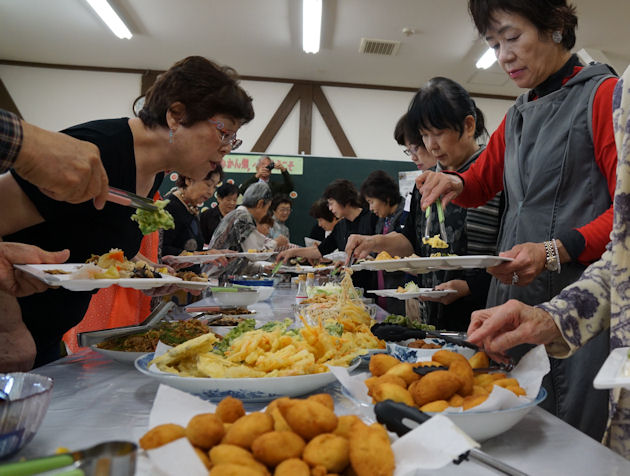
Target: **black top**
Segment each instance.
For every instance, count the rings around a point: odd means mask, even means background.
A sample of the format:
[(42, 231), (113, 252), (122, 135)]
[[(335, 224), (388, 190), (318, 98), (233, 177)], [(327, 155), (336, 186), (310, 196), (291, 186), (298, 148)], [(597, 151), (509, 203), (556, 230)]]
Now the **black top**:
[(163, 234), (162, 251), (162, 255), (179, 255), (183, 251), (199, 251), (203, 249), (204, 239), (201, 229), (199, 216), (191, 214), (185, 205), (173, 193), (165, 197), (170, 200), (165, 209), (174, 217), (175, 229), (164, 230)]
[[(280, 194), (284, 194), (288, 195), (294, 190), (294, 186), (290, 175), (288, 171), (284, 170), (285, 171), (281, 171), (282, 178), (282, 182), (273, 180), (273, 174), (267, 183), (271, 190), (273, 196)], [(244, 194), (248, 187), (253, 184), (258, 182), (260, 180), (255, 174), (240, 186), (239, 191), (240, 194)]]
[(315, 223), (312, 228), (308, 236), (313, 239), (318, 241), (323, 242), (326, 237), (325, 234), (325, 230), (316, 223)]
[(344, 218), (337, 223), (331, 232), (318, 247), (319, 250), (322, 255), (329, 254), (337, 249), (341, 251), (345, 250), (346, 244), (348, 239), (351, 234), (371, 235), (375, 234), (375, 229), (378, 217), (365, 208), (361, 212), (353, 222)]
[[(108, 202), (101, 211), (95, 209), (91, 201), (75, 205), (54, 200), (46, 196), (35, 186), (21, 178), (12, 170), (14, 178), (45, 220), (45, 222), (4, 237), (8, 241), (14, 241), (32, 244), (50, 250), (70, 249), (69, 262), (83, 262), (93, 254), (103, 254), (114, 248), (121, 248), (128, 259), (132, 258), (139, 252), (142, 236), (137, 223), (130, 219), (135, 209)], [(23, 320), (33, 336), (37, 347), (36, 367), (58, 358), (61, 337), (69, 329), (81, 321), (87, 309), (92, 292), (72, 292), (59, 288), (19, 299)], [(70, 136), (91, 142), (98, 146), (103, 164), (108, 176), (110, 185), (124, 190), (136, 192), (136, 168), (132, 134), (126, 117), (119, 119), (95, 121), (75, 126), (62, 131)], [(152, 198), (162, 182), (163, 174), (158, 174), (148, 197)]]
[(223, 217), (219, 209), (219, 205), (209, 208), (201, 213), (200, 217), (201, 229), (204, 239), (204, 243), (209, 243), (211, 240), (213, 234), (220, 222)]

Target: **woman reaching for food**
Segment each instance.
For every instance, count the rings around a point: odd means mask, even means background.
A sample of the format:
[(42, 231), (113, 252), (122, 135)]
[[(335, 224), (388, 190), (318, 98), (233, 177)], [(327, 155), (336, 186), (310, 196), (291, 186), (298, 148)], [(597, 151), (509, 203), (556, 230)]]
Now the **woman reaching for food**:
[[(576, 10), (564, 0), (533, 2), (526, 0), (469, 0), (469, 8), (477, 29), (495, 51), (500, 65), (517, 86), (531, 89), (519, 97), (489, 141), (486, 150), (469, 170), (461, 174), (427, 173), (417, 179), (424, 209), (440, 198), (444, 204), (452, 201), (463, 207), (477, 206), (499, 191), (504, 190), (506, 207), (502, 217), (498, 246), (501, 256), (513, 258), (511, 262), (487, 269), (493, 276), (487, 305), (494, 306), (515, 298), (532, 305), (549, 300), (563, 288), (578, 279), (588, 265), (603, 254), (612, 226), (612, 198), (615, 186), (616, 153), (612, 125), (612, 93), (617, 80), (607, 66), (598, 63), (583, 67), (577, 56), (569, 53), (575, 42)], [(592, 380), (608, 354), (608, 336), (604, 333), (586, 344), (587, 350), (567, 360), (552, 360), (552, 370), (545, 385), (549, 395), (542, 406), (599, 441), (602, 435), (607, 415), (607, 392), (593, 390)]]
[[(253, 118), (252, 100), (239, 85), (235, 70), (218, 65), (202, 57), (189, 57), (178, 62), (160, 76), (147, 93), (145, 103), (137, 118), (94, 121), (69, 128), (64, 133), (97, 145), (111, 185), (147, 197), (152, 197), (162, 181), (164, 171), (173, 170), (200, 181), (220, 163), (224, 155), (240, 144), (235, 134), (242, 125)], [(102, 211), (98, 211), (88, 202), (72, 205), (52, 200), (14, 172), (0, 176), (0, 190), (5, 198), (5, 209), (0, 226), (0, 237), (54, 249), (70, 249), (69, 262), (83, 262), (93, 254), (105, 254), (112, 248), (120, 248), (128, 259), (137, 255), (142, 237), (137, 224), (130, 220), (134, 209), (109, 202)], [(50, 289), (41, 294), (19, 299), (19, 311), (36, 345), (37, 355), (23, 356), (37, 367), (59, 357), (61, 335), (83, 318), (91, 297), (90, 292), (72, 292), (62, 289)]]

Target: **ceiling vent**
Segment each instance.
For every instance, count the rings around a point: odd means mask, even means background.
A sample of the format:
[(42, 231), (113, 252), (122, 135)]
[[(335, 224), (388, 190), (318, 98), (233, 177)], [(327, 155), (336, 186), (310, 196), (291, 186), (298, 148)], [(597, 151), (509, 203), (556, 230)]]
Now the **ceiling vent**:
[(377, 39), (361, 38), (359, 49), (359, 52), (363, 54), (367, 54), (387, 56), (395, 56), (400, 48), (400, 42), (398, 41), (383, 40)]

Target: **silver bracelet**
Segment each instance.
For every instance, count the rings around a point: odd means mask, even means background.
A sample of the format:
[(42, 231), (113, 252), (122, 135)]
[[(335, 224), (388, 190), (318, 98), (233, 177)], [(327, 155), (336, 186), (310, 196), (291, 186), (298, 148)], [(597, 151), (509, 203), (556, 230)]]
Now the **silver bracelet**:
[(561, 265), (559, 253), (556, 239), (552, 239), (552, 244), (553, 242), (555, 256), (557, 260), (557, 266), (558, 264), (557, 272), (560, 273), (561, 273)]

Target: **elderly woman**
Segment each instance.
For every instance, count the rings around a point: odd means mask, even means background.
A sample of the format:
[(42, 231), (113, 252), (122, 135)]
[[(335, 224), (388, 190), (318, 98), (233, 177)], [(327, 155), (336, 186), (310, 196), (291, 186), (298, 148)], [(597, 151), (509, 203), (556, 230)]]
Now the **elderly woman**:
[(176, 182), (177, 189), (166, 196), (170, 201), (165, 208), (173, 217), (176, 228), (163, 231), (162, 255), (178, 255), (185, 251), (198, 251), (203, 249), (204, 239), (201, 227), (199, 212), (199, 206), (213, 196), (217, 185), (222, 180), (223, 174), (222, 168), (219, 164), (216, 169), (210, 172), (201, 180), (196, 180), (180, 174)]
[(309, 215), (315, 219), (317, 223), (312, 227), (309, 237), (320, 242), (321, 243), (332, 231), (339, 220), (329, 209), (327, 201), (323, 199), (319, 199), (313, 203), (309, 211)]
[(209, 243), (215, 230), (224, 216), (225, 216), (236, 208), (239, 193), (238, 188), (235, 184), (226, 182), (221, 185), (216, 191), (216, 198), (217, 202), (216, 206), (209, 208), (201, 213), (200, 219), (202, 232), (204, 236), (204, 243)]
[[(504, 305), (475, 313), (469, 329), (469, 340), (482, 346), (498, 360), (504, 358), (504, 352), (518, 344), (546, 344), (549, 353), (560, 358), (565, 358), (575, 353), (585, 354), (584, 346), (599, 334), (607, 335), (609, 329), (611, 349), (630, 345), (630, 335), (627, 310), (630, 303), (630, 298), (625, 291), (630, 279), (630, 153), (630, 69), (629, 67), (617, 85), (613, 99), (616, 143), (619, 156), (614, 204), (614, 227), (611, 235), (612, 241), (600, 260), (588, 267), (579, 280), (565, 288), (559, 295), (548, 302), (532, 307), (515, 300), (510, 301)], [(604, 443), (630, 460), (630, 390), (618, 388), (610, 392), (609, 415)], [(579, 403), (585, 408), (591, 403), (583, 397)]]
[[(164, 171), (175, 170), (188, 177), (201, 180), (220, 163), (224, 156), (241, 143), (235, 136), (239, 128), (254, 117), (251, 99), (239, 85), (236, 73), (230, 68), (220, 66), (204, 58), (196, 56), (183, 59), (159, 76), (147, 93), (145, 103), (138, 117), (95, 121), (72, 127), (63, 132), (73, 137), (93, 143), (97, 146), (111, 185), (152, 199), (162, 180)], [(69, 248), (70, 252), (69, 262), (83, 262), (93, 254), (104, 254), (112, 248), (120, 248), (130, 260), (138, 253), (142, 236), (137, 224), (130, 219), (134, 209), (109, 202), (101, 211), (95, 210), (90, 202), (72, 205), (50, 199), (35, 186), (13, 172), (0, 176), (0, 185), (5, 207), (0, 225), (0, 234), (4, 239), (57, 249)], [(83, 318), (91, 298), (91, 292), (73, 292), (62, 289), (49, 289), (43, 293), (19, 299), (19, 303), (2, 300), (3, 320), (18, 319), (22, 327), (11, 332), (26, 334), (35, 345), (26, 346), (17, 341), (2, 354), (21, 362), (21, 368), (42, 365), (59, 357), (60, 341), (63, 334)]]
[(224, 217), (215, 231), (210, 242), (210, 248), (219, 249), (228, 249), (241, 252), (246, 252), (250, 249), (259, 249), (266, 248), (268, 243), (272, 242), (256, 231), (256, 225), (268, 212), (272, 199), (271, 190), (267, 184), (259, 182), (251, 185), (244, 194), (242, 204)]
[[(584, 67), (570, 50), (574, 45), (577, 20), (574, 7), (561, 0), (534, 2), (527, 0), (469, 0), (469, 8), (478, 31), (495, 51), (499, 64), (518, 87), (531, 89), (519, 97), (489, 141), (486, 150), (469, 170), (461, 174), (426, 173), (417, 179), (417, 186), (421, 188), (423, 209), (441, 197), (444, 205), (453, 199), (459, 206), (478, 206), (499, 191), (504, 189), (506, 206), (502, 219), (497, 250), (514, 261), (488, 269), (493, 276), (487, 305), (494, 306), (515, 298), (531, 305), (549, 300), (563, 288), (578, 279), (586, 267), (603, 254), (612, 226), (612, 198), (615, 186), (616, 153), (612, 125), (612, 94), (616, 81), (607, 65), (595, 64)], [(600, 439), (606, 422), (607, 393), (592, 389), (592, 380), (608, 353), (608, 337), (603, 335), (587, 344), (588, 350), (572, 359), (552, 362), (552, 370), (545, 386), (550, 394), (542, 406), (596, 439)]]

